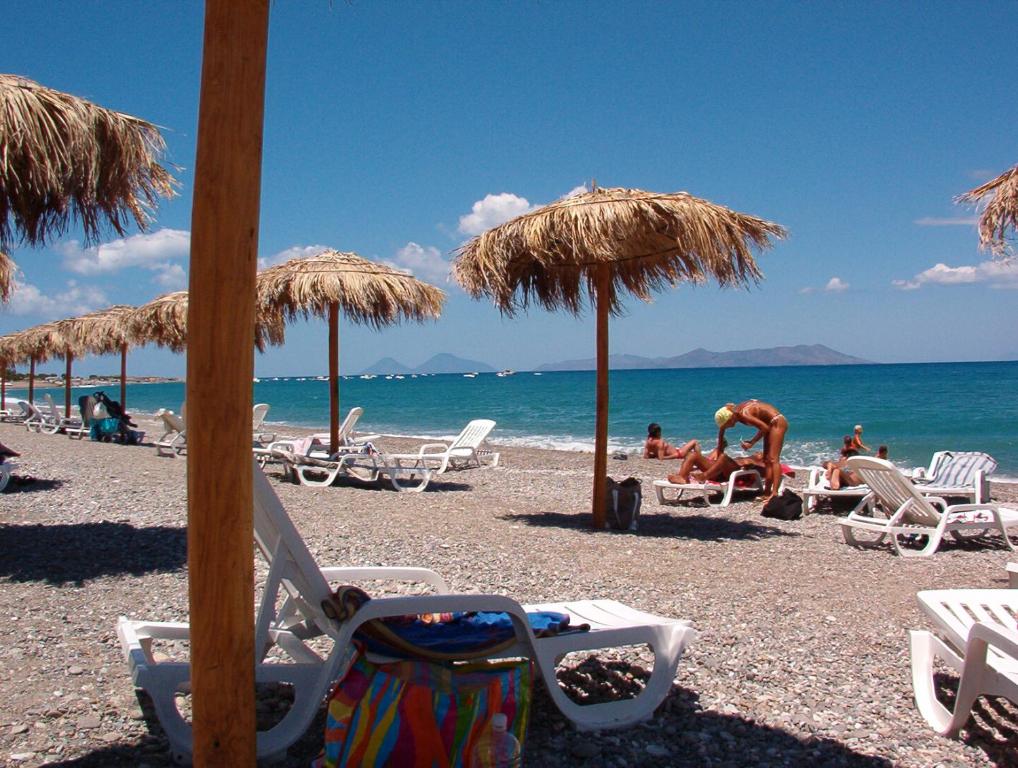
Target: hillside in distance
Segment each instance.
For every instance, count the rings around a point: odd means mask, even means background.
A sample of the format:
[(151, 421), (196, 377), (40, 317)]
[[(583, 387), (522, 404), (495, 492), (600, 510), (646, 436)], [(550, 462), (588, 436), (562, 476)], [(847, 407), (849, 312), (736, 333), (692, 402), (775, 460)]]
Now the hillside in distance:
[(393, 374), (425, 374), (480, 372), (494, 372), (495, 368), (488, 364), (483, 362), (460, 358), (448, 353), (439, 353), (415, 368), (409, 367), (390, 357), (383, 358), (365, 369), (360, 374), (374, 374), (378, 375)]
[[(632, 355), (618, 354), (609, 356), (609, 367), (614, 370), (633, 369), (709, 368), (777, 366), (826, 365), (848, 365), (867, 364), (871, 361), (841, 353), (821, 344), (809, 345), (783, 346), (770, 348), (715, 352), (701, 348), (677, 356), (650, 358)], [(536, 369), (539, 371), (592, 370), (596, 369), (596, 358), (588, 358), (544, 364)]]

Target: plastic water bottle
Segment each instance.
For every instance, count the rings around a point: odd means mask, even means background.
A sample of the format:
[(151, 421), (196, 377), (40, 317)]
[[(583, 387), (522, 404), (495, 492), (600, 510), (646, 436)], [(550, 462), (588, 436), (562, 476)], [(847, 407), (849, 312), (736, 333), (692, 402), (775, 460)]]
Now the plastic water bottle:
[(479, 739), (471, 753), (471, 758), (467, 768), (522, 768), (522, 748), (517, 738), (507, 730), (507, 716), (502, 713), (497, 713), (492, 718), (491, 730)]

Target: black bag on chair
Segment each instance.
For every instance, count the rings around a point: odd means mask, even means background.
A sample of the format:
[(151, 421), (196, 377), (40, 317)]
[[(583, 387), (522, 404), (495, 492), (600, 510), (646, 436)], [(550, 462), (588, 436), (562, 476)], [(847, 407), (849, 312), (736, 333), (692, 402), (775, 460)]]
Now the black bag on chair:
[(766, 502), (761, 512), (762, 516), (784, 520), (796, 520), (802, 518), (803, 506), (803, 499), (790, 489), (786, 488), (782, 493), (773, 497)]
[(642, 487), (640, 481), (633, 477), (629, 477), (619, 482), (608, 476), (607, 480), (607, 523), (612, 529), (633, 531), (637, 531), (637, 521), (642, 501)]

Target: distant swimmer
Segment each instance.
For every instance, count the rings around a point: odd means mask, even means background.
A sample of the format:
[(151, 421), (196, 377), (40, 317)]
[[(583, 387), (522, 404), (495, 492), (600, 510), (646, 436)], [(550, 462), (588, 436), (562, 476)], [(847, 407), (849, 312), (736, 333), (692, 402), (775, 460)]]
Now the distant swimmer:
[(730, 402), (716, 411), (714, 418), (719, 429), (718, 438), (718, 445), (724, 445), (724, 432), (739, 423), (756, 428), (758, 432), (749, 440), (742, 440), (741, 445), (746, 451), (763, 437), (763, 452), (766, 468), (764, 496), (765, 501), (776, 495), (781, 483), (782, 474), (781, 469), (780, 456), (788, 426), (788, 421), (772, 404), (753, 399), (736, 405)]
[(643, 454), (643, 458), (666, 459), (684, 459), (690, 451), (698, 447), (698, 442), (694, 440), (689, 441), (678, 448), (670, 444), (663, 439), (661, 425), (652, 422), (648, 427), (648, 436), (645, 443)]

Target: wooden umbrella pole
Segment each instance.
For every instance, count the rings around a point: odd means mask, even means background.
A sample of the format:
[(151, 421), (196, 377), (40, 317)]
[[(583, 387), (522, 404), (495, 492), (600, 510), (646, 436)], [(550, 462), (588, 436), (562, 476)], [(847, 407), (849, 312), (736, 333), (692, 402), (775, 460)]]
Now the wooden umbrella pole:
[(256, 760), (253, 537), (251, 426), (256, 271), (268, 12), (268, 0), (206, 0), (204, 40), (193, 203), (188, 318), (187, 390), (188, 420), (188, 553), (194, 765), (203, 766), (253, 766)]
[(64, 416), (69, 419), (71, 411), (71, 378), (73, 357), (73, 353), (67, 352), (65, 355), (65, 399)]
[(30, 358), (30, 367), (28, 393), (28, 400), (30, 404), (34, 404), (34, 384), (36, 361), (34, 356)]
[(0, 363), (3, 366), (0, 369), (0, 410), (6, 410), (6, 379), (7, 361), (3, 359)]
[(339, 312), (338, 303), (332, 302), (329, 306), (329, 376), (330, 398), (330, 453), (336, 453), (338, 448), (339, 406), (338, 378), (339, 338), (338, 316)]
[(121, 380), (120, 393), (120, 402), (122, 410), (126, 411), (127, 406), (126, 395), (126, 372), (127, 350), (128, 348), (126, 343), (121, 345), (121, 371), (120, 376)]
[(593, 504), (593, 525), (598, 531), (606, 526), (606, 499), (608, 416), (609, 388), (608, 381), (609, 356), (608, 349), (610, 272), (608, 266), (599, 267), (596, 277), (596, 362), (597, 366), (596, 381), (596, 411)]

